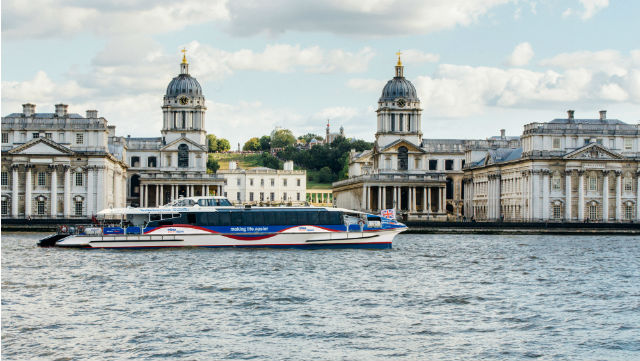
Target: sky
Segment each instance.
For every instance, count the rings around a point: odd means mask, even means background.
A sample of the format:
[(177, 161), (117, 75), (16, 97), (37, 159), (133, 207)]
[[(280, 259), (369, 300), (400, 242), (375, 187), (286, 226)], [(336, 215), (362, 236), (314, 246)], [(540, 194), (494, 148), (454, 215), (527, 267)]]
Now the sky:
[(309, 132), (323, 135), (328, 118), (334, 132), (342, 125), (347, 136), (373, 141), (375, 135), (377, 102), (384, 84), (395, 75), (396, 52), (401, 51), (405, 76), (416, 86), (422, 107), (423, 138), (466, 138), (481, 139), (496, 135), (504, 128), (508, 135), (521, 135), (524, 124), (565, 117), (567, 109), (575, 109), (576, 118), (598, 118), (598, 110), (608, 110), (607, 116), (636, 125), (640, 120), (640, 47), (638, 43), (640, 2), (617, 0), (342, 0), (311, 1), (289, 0), (180, 0), (3, 0), (1, 22), (1, 115), (22, 111), (21, 103), (35, 103), (37, 112), (53, 112), (55, 103), (69, 104), (69, 112), (82, 114), (94, 108), (114, 126), (118, 135), (157, 137), (162, 126), (162, 99), (169, 81), (178, 74), (182, 48), (186, 48), (191, 74), (201, 83), (207, 103), (206, 132), (229, 139), (234, 149), (251, 137), (268, 134), (277, 126), (290, 129), (298, 136)]

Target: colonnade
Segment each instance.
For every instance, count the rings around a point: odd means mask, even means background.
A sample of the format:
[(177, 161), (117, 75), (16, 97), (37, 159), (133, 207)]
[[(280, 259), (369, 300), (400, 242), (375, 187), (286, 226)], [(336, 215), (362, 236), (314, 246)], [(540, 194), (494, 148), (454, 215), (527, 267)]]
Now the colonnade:
[[(364, 184), (361, 209), (369, 211), (378, 211), (389, 208), (393, 208), (397, 211), (401, 211), (429, 213), (436, 213), (440, 214), (446, 212), (446, 187), (414, 186), (377, 186)], [(387, 193), (391, 193), (389, 199), (387, 199)], [(403, 190), (407, 195), (403, 197)], [(387, 206), (390, 200), (391, 202), (390, 206)], [(377, 192), (377, 197), (373, 197)]]
[[(222, 185), (213, 185), (195, 184), (189, 185), (167, 184), (140, 184), (140, 207), (149, 207), (150, 205), (159, 206), (169, 202), (171, 202), (179, 198), (180, 187), (184, 186), (186, 192), (184, 196), (187, 197), (192, 197), (197, 195), (204, 196), (209, 195), (212, 189), (218, 196), (222, 194)], [(150, 199), (151, 189), (153, 189), (155, 195), (154, 199)], [(168, 197), (164, 197), (166, 192), (168, 192)]]

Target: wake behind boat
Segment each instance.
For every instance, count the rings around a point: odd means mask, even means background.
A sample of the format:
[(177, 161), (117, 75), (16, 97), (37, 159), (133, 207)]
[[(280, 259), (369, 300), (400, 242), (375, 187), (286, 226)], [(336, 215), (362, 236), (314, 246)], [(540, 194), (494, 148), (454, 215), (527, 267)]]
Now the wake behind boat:
[(76, 229), (65, 227), (57, 234), (40, 241), (38, 245), (47, 246), (93, 248), (149, 248), (172, 247), (266, 247), (289, 248), (391, 248), (394, 236), (407, 229), (405, 225), (394, 220), (376, 215), (344, 209), (313, 207), (233, 207), (225, 197), (192, 197), (179, 200), (173, 204), (156, 208), (135, 208), (107, 209), (98, 213), (98, 219), (102, 224), (98, 227), (88, 227)]

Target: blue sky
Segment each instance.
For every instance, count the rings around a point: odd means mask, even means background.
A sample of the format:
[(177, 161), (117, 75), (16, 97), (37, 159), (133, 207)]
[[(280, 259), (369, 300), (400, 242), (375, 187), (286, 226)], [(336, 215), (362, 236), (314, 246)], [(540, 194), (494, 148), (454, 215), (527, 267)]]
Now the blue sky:
[(52, 111), (54, 103), (69, 103), (71, 112), (83, 114), (86, 109), (96, 109), (123, 135), (158, 136), (161, 125), (161, 101), (168, 82), (179, 72), (180, 48), (187, 47), (191, 73), (200, 81), (207, 99), (207, 131), (229, 139), (233, 145), (267, 133), (276, 126), (289, 128), (299, 135), (309, 132), (322, 134), (328, 117), (336, 130), (341, 124), (348, 135), (373, 141), (377, 100), (386, 81), (392, 77), (396, 51), (402, 50), (406, 77), (415, 84), (422, 102), (422, 131), (427, 138), (487, 138), (505, 128), (510, 135), (520, 135), (524, 124), (564, 116), (567, 109), (576, 109), (576, 117), (596, 117), (598, 110), (607, 109), (609, 117), (636, 124), (640, 119), (640, 51), (637, 43), (639, 6), (637, 2), (606, 0), (434, 0), (430, 1), (354, 0), (305, 2), (289, 0), (262, 2), (243, 0), (123, 1), (37, 0), (29, 1), (2, 1), (2, 115), (20, 111), (24, 102), (36, 103), (38, 112)]

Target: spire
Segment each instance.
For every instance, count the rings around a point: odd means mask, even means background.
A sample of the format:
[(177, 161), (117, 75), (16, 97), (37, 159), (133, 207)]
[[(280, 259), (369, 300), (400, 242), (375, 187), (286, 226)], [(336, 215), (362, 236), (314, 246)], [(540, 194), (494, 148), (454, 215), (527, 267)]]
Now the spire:
[(186, 58), (186, 48), (184, 48), (180, 51), (183, 53), (182, 63), (181, 61), (180, 68), (180, 74), (187, 74), (188, 76), (188, 64)]
[(403, 66), (401, 60), (401, 54), (400, 50), (395, 54), (398, 56), (398, 60), (396, 66), (395, 65), (396, 75), (394, 76), (399, 77), (403, 77)]

